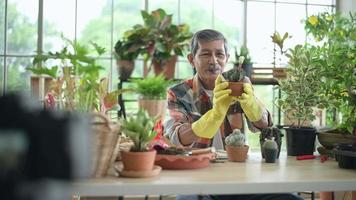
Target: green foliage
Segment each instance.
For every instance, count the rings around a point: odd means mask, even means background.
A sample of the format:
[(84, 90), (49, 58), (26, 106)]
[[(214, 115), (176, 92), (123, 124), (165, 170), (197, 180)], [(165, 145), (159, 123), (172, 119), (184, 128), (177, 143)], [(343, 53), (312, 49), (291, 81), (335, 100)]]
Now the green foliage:
[(263, 149), (278, 149), (278, 145), (274, 139), (267, 139), (263, 144)]
[(235, 48), (234, 54), (235, 56), (235, 60), (234, 65), (239, 65), (240, 63), (239, 64), (239, 59), (242, 55), (244, 58), (244, 60), (242, 64), (247, 64), (245, 65), (252, 64), (251, 58), (249, 52), (248, 48), (244, 46), (243, 45), (240, 49), (240, 50), (239, 52), (235, 46), (234, 50)]
[(305, 21), (305, 28), (307, 33), (311, 34), (317, 43), (311, 46), (317, 53), (315, 61), (318, 67), (318, 72), (322, 78), (322, 83), (320, 86), (324, 93), (328, 102), (328, 108), (332, 110), (335, 109), (342, 114), (342, 118), (338, 127), (347, 130), (351, 133), (353, 128), (356, 128), (356, 47), (356, 13), (349, 13), (348, 17), (338, 14), (331, 14), (326, 12), (311, 16)]
[(145, 99), (164, 99), (166, 96), (167, 88), (172, 82), (164, 78), (162, 74), (158, 76), (148, 77), (142, 79), (132, 80), (135, 85), (135, 86), (134, 90), (141, 95)]
[[(91, 51), (96, 52), (98, 56), (102, 55), (106, 50), (94, 43), (91, 43), (92, 47), (91, 49), (84, 45), (70, 41), (70, 40), (63, 38), (67, 45), (59, 51), (35, 56), (33, 60), (34, 67), (26, 68), (35, 74), (42, 75), (47, 75), (53, 77), (51, 94), (52, 93), (59, 103), (59, 108), (84, 111), (101, 111), (101, 105), (104, 105), (104, 98), (107, 93), (107, 88), (108, 82), (104, 79), (100, 80), (99, 71), (103, 69), (103, 67), (96, 63), (96, 58), (89, 56)], [(42, 64), (48, 64), (48, 67), (40, 65)]]
[(319, 73), (318, 69), (313, 62), (313, 58), (315, 58), (315, 51), (311, 49), (306, 48), (300, 45), (296, 45), (294, 49), (290, 49), (290, 53), (285, 54), (289, 59), (289, 66), (287, 69), (287, 78), (279, 81), (279, 87), (282, 92), (282, 97), (277, 100), (277, 105), (285, 112), (287, 117), (291, 120), (296, 119), (298, 122), (298, 124), (291, 124), (293, 126), (301, 127), (307, 120), (311, 121), (315, 119), (313, 112), (313, 107), (321, 106), (323, 103), (323, 95), (320, 90), (320, 86), (322, 83)]
[(225, 141), (226, 145), (234, 146), (239, 147), (240, 147), (244, 146), (245, 142), (245, 135), (238, 129), (234, 129), (232, 133), (225, 138)]
[(189, 40), (193, 34), (189, 32), (189, 26), (185, 24), (178, 25), (172, 24), (172, 15), (167, 15), (163, 9), (158, 9), (149, 13), (143, 10), (141, 14), (144, 24), (137, 24), (132, 27), (132, 29), (126, 31), (121, 39), (116, 42), (115, 49), (115, 55), (117, 59), (126, 60), (132, 60), (136, 59), (138, 55), (142, 55), (146, 63), (150, 58), (161, 66), (162, 66), (174, 55), (182, 56), (189, 46)]
[(122, 123), (122, 132), (128, 137), (132, 140), (134, 145), (131, 147), (131, 151), (139, 152), (142, 151), (147, 151), (147, 144), (157, 135), (157, 131), (153, 131), (153, 129), (156, 119), (154, 118), (149, 117), (148, 113), (147, 112), (143, 110), (139, 110), (136, 116), (128, 117), (129, 118), (123, 120)]

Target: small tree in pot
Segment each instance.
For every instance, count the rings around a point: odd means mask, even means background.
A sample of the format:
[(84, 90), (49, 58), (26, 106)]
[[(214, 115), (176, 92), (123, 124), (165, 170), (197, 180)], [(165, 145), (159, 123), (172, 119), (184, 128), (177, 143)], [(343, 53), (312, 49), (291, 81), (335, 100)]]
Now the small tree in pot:
[(287, 134), (286, 138), (287, 144), (287, 154), (293, 156), (309, 154), (313, 154), (314, 150), (314, 145), (316, 133), (316, 129), (312, 127), (305, 127), (305, 125), (315, 119), (315, 116), (312, 109), (323, 104), (323, 95), (320, 90), (320, 85), (322, 84), (321, 79), (315, 66), (312, 59), (315, 54), (315, 50), (306, 48), (301, 45), (296, 45), (294, 49), (290, 49), (290, 53), (285, 54), (289, 59), (289, 66), (287, 69), (287, 78), (279, 81), (279, 88), (282, 92), (282, 97), (277, 100), (277, 104), (284, 112), (290, 123), (290, 126), (286, 128)]
[(232, 162), (245, 162), (249, 148), (249, 146), (245, 144), (245, 135), (238, 129), (234, 129), (232, 133), (225, 138), (226, 148), (227, 154), (228, 156), (228, 160)]

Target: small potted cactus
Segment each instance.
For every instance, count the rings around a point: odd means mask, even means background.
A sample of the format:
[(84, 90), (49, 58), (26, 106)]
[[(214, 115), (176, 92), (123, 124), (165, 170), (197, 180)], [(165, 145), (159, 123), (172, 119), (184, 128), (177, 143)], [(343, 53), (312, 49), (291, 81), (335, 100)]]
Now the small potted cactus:
[(245, 144), (245, 135), (238, 129), (234, 129), (232, 133), (225, 138), (226, 148), (228, 159), (229, 161), (234, 162), (245, 162), (249, 148), (249, 146)]
[(244, 77), (246, 74), (242, 67), (242, 65), (244, 61), (244, 56), (240, 56), (239, 59), (239, 64), (234, 66), (232, 69), (222, 73), (223, 77), (229, 82), (229, 87), (232, 91), (231, 95), (236, 97), (241, 96), (241, 95), (243, 92), (243, 81)]
[(278, 149), (278, 145), (274, 139), (274, 138), (270, 139), (266, 139), (264, 143), (263, 144), (263, 152), (266, 163), (275, 163), (277, 157)]

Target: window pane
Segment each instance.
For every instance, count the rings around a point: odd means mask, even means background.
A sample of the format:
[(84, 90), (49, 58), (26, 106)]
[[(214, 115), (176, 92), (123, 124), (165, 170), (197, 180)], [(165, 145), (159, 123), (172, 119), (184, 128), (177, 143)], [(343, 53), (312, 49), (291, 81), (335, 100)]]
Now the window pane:
[(308, 0), (308, 3), (311, 4), (328, 5), (335, 5), (334, 0)]
[(334, 10), (334, 7), (328, 6), (317, 6), (309, 5), (307, 9), (308, 9), (308, 16), (315, 15), (319, 14), (317, 13), (326, 12), (334, 12), (335, 8)]
[(3, 57), (0, 57), (0, 95), (2, 95), (3, 91), (3, 82), (4, 78), (3, 76), (4, 70), (3, 72), (4, 68), (4, 62), (3, 64), (4, 60)]
[(71, 40), (75, 40), (75, 1), (71, 0), (62, 0), (60, 1), (44, 1), (44, 43), (44, 51), (47, 52), (47, 51), (59, 49), (63, 43), (61, 37), (61, 33), (67, 38)]
[[(253, 2), (248, 2), (247, 25), (247, 46), (250, 50), (250, 53), (252, 58), (252, 62), (256, 63), (260, 63), (264, 66), (270, 66), (273, 60), (273, 44), (270, 37), (274, 31), (274, 4), (269, 3)], [(262, 17), (255, 17), (257, 16), (264, 16)]]
[(290, 3), (293, 4), (291, 3), (305, 4), (306, 2), (306, 0), (278, 0), (276, 1), (277, 3), (280, 2)]
[(120, 1), (116, 1), (114, 5), (114, 36), (113, 34), (114, 42), (113, 46), (114, 44), (115, 46), (116, 41), (120, 39), (123, 35), (124, 32), (130, 29), (136, 24), (143, 24), (143, 22), (140, 11), (144, 9), (144, 0), (124, 0)]
[[(229, 44), (230, 50), (230, 54), (233, 55), (233, 46), (242, 46), (242, 40), (243, 12), (243, 3), (239, 1), (231, 0), (220, 0), (216, 1), (214, 10), (215, 16), (214, 20), (215, 28), (224, 34)], [(229, 59), (234, 60), (233, 56)]]
[(32, 60), (34, 58), (24, 57), (20, 57), (22, 58), (16, 57), (17, 58), (11, 57), (13, 58), (7, 58), (8, 73), (7, 76), (7, 87), (8, 91), (29, 91), (30, 85), (29, 87), (30, 78), (29, 78), (31, 73), (25, 69), (30, 66), (31, 66)]
[(37, 21), (38, 5), (38, 1), (36, 0), (20, 1), (22, 0), (9, 0), (8, 7), (8, 16), (7, 35), (8, 39), (7, 44), (8, 44), (8, 48), (7, 52), (10, 54), (21, 54), (19, 55), (28, 54), (33, 54), (36, 49), (37, 45)]
[(178, 0), (153, 0), (149, 1), (149, 10), (151, 11), (155, 10), (159, 8), (161, 8), (165, 10), (167, 14), (173, 14), (173, 23), (178, 24), (179, 20), (178, 15)]
[(208, 28), (212, 28), (212, 0), (197, 0), (193, 1), (189, 0), (181, 0), (181, 15), (182, 19), (181, 22), (189, 24), (192, 32), (195, 32), (199, 30)]
[[(111, 47), (111, 5), (112, 7), (111, 1), (93, 0), (89, 3), (83, 0), (78, 0), (78, 7), (77, 15), (78, 19), (77, 24), (77, 37), (79, 41), (83, 44), (88, 45), (90, 41), (94, 42), (106, 49), (106, 54), (110, 55)], [(71, 22), (75, 21), (72, 18)]]
[[(4, 52), (4, 22), (5, 18), (4, 20), (5, 14), (5, 1), (2, 1), (0, 4), (0, 14), (1, 12), (0, 17), (0, 54), (3, 54)], [(1, 93), (1, 89), (0, 91)]]
[[(305, 40), (304, 24), (301, 20), (305, 20), (306, 14), (305, 5), (291, 4), (277, 4), (277, 15), (276, 17), (277, 21), (276, 26), (276, 30), (281, 34), (288, 32), (292, 37), (285, 40), (284, 45), (284, 50), (291, 48), (298, 44), (304, 44)], [(277, 50), (276, 57), (281, 60), (276, 61), (279, 65), (283, 66), (287, 66), (287, 57), (284, 55), (280, 55), (280, 50), (278, 46), (276, 46)], [(289, 14), (293, 12), (293, 15)]]
[(177, 63), (176, 67), (177, 67), (176, 71), (175, 78), (180, 79), (185, 79), (189, 78), (193, 76), (193, 69), (190, 63), (186, 60), (183, 59), (185, 58), (180, 58), (181, 61)]

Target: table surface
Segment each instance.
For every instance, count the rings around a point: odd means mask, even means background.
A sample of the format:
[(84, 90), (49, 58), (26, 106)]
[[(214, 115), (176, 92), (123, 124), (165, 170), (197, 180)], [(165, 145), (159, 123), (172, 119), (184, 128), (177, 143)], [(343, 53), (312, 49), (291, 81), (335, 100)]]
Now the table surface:
[(304, 191), (356, 191), (356, 170), (344, 169), (339, 168), (337, 161), (331, 160), (321, 163), (319, 159), (297, 161), (295, 157), (288, 157), (282, 154), (279, 160), (275, 163), (265, 163), (260, 154), (256, 153), (250, 153), (246, 163), (233, 163), (227, 161), (223, 163), (210, 163), (207, 168), (191, 170), (162, 170), (158, 176), (147, 178), (125, 178), (112, 176), (98, 179), (91, 179), (79, 181), (72, 184), (73, 194), (83, 196), (110, 196), (133, 195), (160, 195), (183, 194), (233, 194), (266, 193), (295, 192)]

